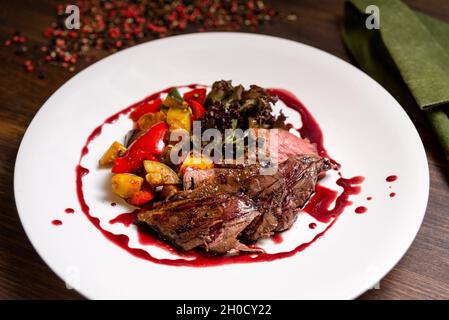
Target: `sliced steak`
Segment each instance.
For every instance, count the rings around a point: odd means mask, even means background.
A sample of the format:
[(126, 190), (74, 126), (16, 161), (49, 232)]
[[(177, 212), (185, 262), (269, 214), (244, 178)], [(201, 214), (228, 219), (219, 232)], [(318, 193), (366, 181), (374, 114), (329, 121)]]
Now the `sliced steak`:
[(169, 201), (156, 204), (151, 210), (138, 214), (138, 219), (146, 223), (160, 234), (160, 236), (170, 241), (183, 250), (190, 250), (198, 247), (202, 247), (211, 252), (224, 253), (234, 250), (241, 250), (246, 251), (246, 247), (237, 240), (238, 235), (260, 214), (254, 207), (252, 201), (244, 195), (225, 193), (215, 194), (211, 188), (196, 189), (192, 192), (182, 192)]
[(266, 145), (263, 149), (271, 156), (272, 160), (281, 163), (285, 161), (290, 157), (305, 154), (313, 154), (318, 155), (316, 144), (312, 143), (307, 139), (304, 139), (297, 136), (286, 130), (278, 129), (253, 129), (249, 132), (253, 138), (258, 137), (265, 141)]
[(273, 175), (264, 175), (260, 174), (258, 165), (242, 167), (237, 166), (199, 171), (192, 171), (189, 175), (191, 189), (179, 192), (166, 201), (154, 203), (152, 209), (138, 214), (139, 220), (148, 224), (163, 237), (184, 250), (188, 250), (198, 247), (202, 247), (209, 251), (219, 253), (231, 252), (235, 250), (248, 251), (252, 250), (238, 241), (253, 242), (262, 237), (270, 236), (275, 232), (283, 231), (291, 227), (299, 211), (305, 204), (314, 191), (316, 183), (321, 173), (331, 168), (329, 161), (314, 154), (309, 154), (289, 158), (278, 166), (278, 170)]
[(249, 166), (231, 166), (220, 168), (187, 171), (184, 176), (183, 179), (184, 190), (190, 190), (207, 185), (210, 186), (226, 185), (229, 191), (236, 190), (240, 190), (242, 186), (242, 183), (250, 177), (259, 173), (259, 165), (251, 165)]
[(321, 157), (314, 155), (304, 155), (289, 158), (284, 162), (280, 164), (277, 172), (273, 175), (258, 175), (251, 177), (245, 182), (244, 189), (244, 193), (254, 201), (255, 205), (262, 214), (249, 225), (240, 236), (247, 241), (255, 241), (260, 238), (272, 235), (275, 232), (283, 231), (290, 228), (296, 219), (298, 212), (306, 203), (314, 191), (316, 183), (321, 173), (328, 170), (332, 167), (329, 161)]

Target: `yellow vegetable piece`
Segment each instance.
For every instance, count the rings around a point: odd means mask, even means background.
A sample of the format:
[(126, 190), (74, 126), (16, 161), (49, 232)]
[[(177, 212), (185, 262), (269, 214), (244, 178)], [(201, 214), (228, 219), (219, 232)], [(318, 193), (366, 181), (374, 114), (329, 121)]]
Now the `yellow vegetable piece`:
[(188, 168), (204, 170), (206, 169), (210, 169), (214, 167), (214, 164), (212, 160), (207, 157), (202, 155), (196, 156), (194, 156), (191, 152), (185, 159), (182, 164), (181, 167), (181, 172), (185, 172)]
[(164, 121), (166, 120), (166, 116), (165, 113), (161, 112), (157, 112), (155, 113), (149, 113), (145, 114), (139, 118), (137, 122), (138, 124), (139, 129), (143, 130), (147, 130), (148, 129), (155, 124), (159, 122)]
[(173, 107), (168, 109), (167, 116), (167, 122), (170, 127), (170, 130), (183, 129), (190, 133), (191, 129), (191, 116), (192, 116), (190, 108), (181, 108)]
[(125, 147), (120, 143), (116, 141), (115, 141), (104, 154), (100, 160), (99, 163), (101, 167), (105, 167), (113, 165), (116, 158), (117, 158), (127, 151), (126, 147)]
[(148, 160), (145, 160), (143, 163), (145, 169), (147, 173), (146, 177), (145, 177), (148, 183), (154, 186), (157, 186), (169, 184), (179, 184), (180, 180), (176, 172), (166, 165), (160, 162)]
[(126, 199), (132, 196), (136, 192), (140, 190), (144, 180), (142, 177), (133, 174), (129, 174), (116, 174), (112, 176), (112, 191), (119, 196)]

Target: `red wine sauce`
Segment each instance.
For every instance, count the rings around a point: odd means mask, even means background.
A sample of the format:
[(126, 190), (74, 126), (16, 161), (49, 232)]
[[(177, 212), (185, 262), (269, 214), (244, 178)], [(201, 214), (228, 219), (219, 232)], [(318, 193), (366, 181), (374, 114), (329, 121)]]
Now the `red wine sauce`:
[(114, 218), (109, 221), (110, 224), (120, 223), (127, 227), (133, 223), (137, 220), (137, 214), (139, 210), (137, 208), (135, 211), (127, 213), (123, 213)]
[(391, 175), (387, 177), (386, 180), (388, 182), (393, 182), (397, 180), (399, 178), (395, 175)]
[(283, 238), (281, 233), (278, 233), (274, 234), (271, 238), (274, 243), (279, 244), (283, 242)]
[(59, 226), (63, 224), (61, 220), (55, 220), (57, 219), (53, 220), (52, 219), (51, 223), (56, 226)]
[[(338, 196), (338, 192), (318, 184), (316, 187), (314, 194), (305, 206), (304, 211), (308, 213), (317, 220), (324, 223), (327, 223), (333, 219), (337, 218), (351, 202), (348, 200), (350, 195), (354, 195), (360, 193), (361, 189), (358, 185), (362, 183), (365, 178), (358, 176), (350, 179), (340, 178), (337, 181), (337, 185), (343, 188), (343, 192)], [(331, 210), (329, 208), (333, 202), (335, 202), (334, 206)]]
[(360, 206), (355, 209), (355, 213), (360, 214), (366, 213), (367, 212), (367, 208), (363, 206)]
[(63, 211), (68, 214), (73, 214), (74, 213), (74, 209), (70, 208), (67, 208)]

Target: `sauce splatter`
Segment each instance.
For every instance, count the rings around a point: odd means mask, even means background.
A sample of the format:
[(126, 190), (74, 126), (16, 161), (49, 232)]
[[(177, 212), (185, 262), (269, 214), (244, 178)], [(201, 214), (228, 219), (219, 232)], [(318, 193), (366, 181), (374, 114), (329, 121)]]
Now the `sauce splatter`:
[(395, 194), (397, 193), (393, 192), (389, 194), (390, 197), (394, 197), (397, 195)]
[(112, 202), (110, 205), (113, 207), (115, 207), (117, 204), (118, 203)]
[(363, 206), (360, 206), (355, 209), (355, 213), (360, 214), (366, 213), (367, 212), (367, 208)]
[(68, 214), (73, 214), (75, 212), (74, 209), (70, 208), (67, 208), (63, 211)]
[(283, 242), (283, 238), (281, 234), (279, 233), (275, 233), (277, 234), (274, 234), (271, 238), (274, 243), (279, 244)]
[(369, 195), (366, 199), (366, 200), (371, 201), (372, 199), (371, 195), (370, 197)]
[(309, 229), (315, 229), (317, 227), (316, 223), (310, 223), (309, 225)]
[(397, 180), (399, 178), (395, 175), (391, 175), (387, 177), (386, 180), (388, 182), (393, 182)]
[(63, 224), (61, 220), (60, 220), (54, 219), (56, 220), (52, 220), (51, 223), (56, 226), (59, 226)]

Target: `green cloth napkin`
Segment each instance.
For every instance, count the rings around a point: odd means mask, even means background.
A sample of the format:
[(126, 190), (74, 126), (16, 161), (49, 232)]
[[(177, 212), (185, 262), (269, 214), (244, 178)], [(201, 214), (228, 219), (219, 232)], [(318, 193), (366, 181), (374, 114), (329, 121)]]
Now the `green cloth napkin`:
[[(409, 108), (408, 112), (415, 115), (420, 110), (424, 113), (439, 139), (447, 159), (449, 159), (449, 24), (412, 10), (399, 0), (348, 0), (345, 4), (345, 13), (342, 34), (344, 43), (360, 67), (388, 90), (399, 102), (404, 108)], [(368, 29), (365, 24), (368, 15), (365, 11), (370, 4), (379, 7), (380, 19), (379, 29)]]

